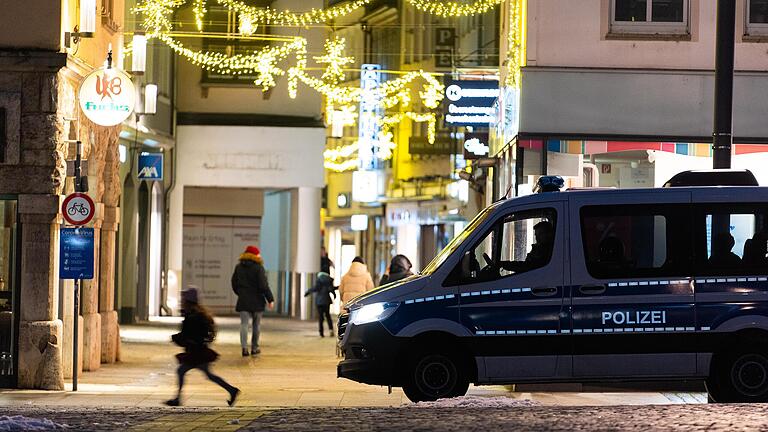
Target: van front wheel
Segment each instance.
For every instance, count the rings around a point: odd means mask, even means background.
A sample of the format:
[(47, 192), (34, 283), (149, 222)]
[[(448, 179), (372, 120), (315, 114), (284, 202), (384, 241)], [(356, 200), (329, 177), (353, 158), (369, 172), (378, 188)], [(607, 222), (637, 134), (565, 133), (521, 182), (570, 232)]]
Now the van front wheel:
[(444, 398), (458, 397), (466, 394), (469, 386), (469, 381), (460, 361), (454, 356), (443, 353), (429, 353), (416, 356), (410, 363), (403, 385), (404, 394), (413, 402), (432, 401)]
[(740, 352), (718, 355), (713, 359), (712, 373), (707, 382), (707, 389), (711, 399), (717, 402), (768, 402), (768, 353), (761, 351)]

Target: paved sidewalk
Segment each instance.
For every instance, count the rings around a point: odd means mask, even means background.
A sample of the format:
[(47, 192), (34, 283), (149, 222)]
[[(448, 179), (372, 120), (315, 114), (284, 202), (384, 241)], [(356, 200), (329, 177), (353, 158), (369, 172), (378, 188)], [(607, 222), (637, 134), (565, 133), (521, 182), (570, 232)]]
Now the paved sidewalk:
[[(236, 406), (257, 408), (282, 407), (396, 407), (409, 402), (400, 389), (394, 389), (390, 395), (384, 387), (370, 386), (336, 378), (335, 338), (317, 336), (316, 323), (274, 318), (265, 319), (262, 334), (262, 354), (254, 358), (241, 358), (237, 320), (230, 318), (217, 319), (220, 332), (214, 347), (222, 356), (212, 370), (243, 390)], [(178, 322), (166, 320), (147, 325), (122, 327), (121, 333), (123, 340), (121, 349), (122, 363), (104, 366), (98, 371), (81, 375), (78, 392), (53, 392), (22, 390), (0, 392), (0, 406), (13, 407), (49, 406), (54, 407), (160, 407), (163, 401), (173, 397), (176, 383), (174, 355), (179, 349), (169, 342), (171, 334), (177, 331)], [(707, 402), (702, 393), (621, 392), (586, 393), (564, 392), (513, 393), (503, 386), (470, 387), (470, 396), (505, 396), (520, 399), (531, 399), (546, 405), (628, 405), (696, 403)], [(184, 393), (184, 405), (192, 407), (216, 407), (227, 408), (225, 391), (205, 380), (199, 370), (188, 373)]]

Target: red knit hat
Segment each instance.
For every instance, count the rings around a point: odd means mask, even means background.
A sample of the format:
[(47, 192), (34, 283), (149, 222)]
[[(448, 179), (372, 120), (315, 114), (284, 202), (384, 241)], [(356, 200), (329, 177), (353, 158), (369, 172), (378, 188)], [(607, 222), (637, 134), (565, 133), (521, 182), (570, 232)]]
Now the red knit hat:
[(260, 251), (258, 247), (254, 246), (250, 245), (252, 246), (247, 246), (245, 253), (254, 254), (252, 255), (258, 256), (260, 255)]

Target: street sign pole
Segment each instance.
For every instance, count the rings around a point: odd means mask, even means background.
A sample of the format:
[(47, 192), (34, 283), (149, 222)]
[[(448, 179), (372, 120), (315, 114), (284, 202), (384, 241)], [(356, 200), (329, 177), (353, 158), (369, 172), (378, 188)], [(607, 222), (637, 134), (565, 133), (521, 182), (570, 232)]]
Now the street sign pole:
[[(79, 311), (80, 279), (74, 279), (74, 295), (73, 338), (73, 381), (72, 390), (77, 392), (78, 378), (78, 367), (79, 333)], [(75, 192), (81, 192), (81, 164), (82, 142), (78, 140), (76, 143), (76, 157), (74, 166), (75, 182)]]

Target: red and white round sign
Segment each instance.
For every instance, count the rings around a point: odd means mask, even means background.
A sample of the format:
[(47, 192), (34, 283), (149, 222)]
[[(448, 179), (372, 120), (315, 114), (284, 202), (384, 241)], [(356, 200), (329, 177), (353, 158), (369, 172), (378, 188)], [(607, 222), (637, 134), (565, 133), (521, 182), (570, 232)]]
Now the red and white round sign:
[(92, 199), (86, 194), (77, 192), (67, 196), (64, 200), (62, 206), (62, 213), (64, 218), (69, 224), (76, 225), (84, 225), (91, 221), (94, 215), (95, 205)]

